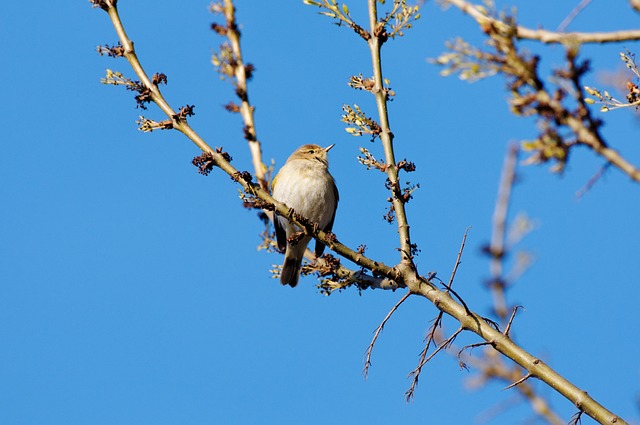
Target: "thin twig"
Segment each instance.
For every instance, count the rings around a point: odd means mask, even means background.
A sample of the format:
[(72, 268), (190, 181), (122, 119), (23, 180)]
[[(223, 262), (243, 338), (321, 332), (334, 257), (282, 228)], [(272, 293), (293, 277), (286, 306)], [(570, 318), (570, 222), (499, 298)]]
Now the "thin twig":
[(501, 179), (493, 216), (493, 223), (491, 241), (488, 251), (491, 256), (490, 268), (491, 276), (491, 282), (490, 287), (493, 297), (495, 313), (502, 320), (506, 319), (507, 307), (504, 290), (506, 285), (503, 275), (503, 263), (506, 253), (506, 247), (505, 238), (507, 223), (507, 218), (513, 186), (516, 179), (516, 170), (519, 148), (517, 144), (511, 144), (508, 149), (504, 162)]
[(570, 421), (568, 425), (575, 425), (582, 424), (581, 417), (583, 415), (584, 411), (580, 410), (572, 416)]
[(455, 339), (463, 330), (462, 328), (458, 328), (450, 337), (437, 347), (435, 351), (420, 363), (416, 369), (412, 373), (412, 374), (417, 371), (418, 375), (421, 369), (439, 352), (443, 349), (451, 345)]
[(604, 176), (606, 172), (611, 166), (611, 162), (606, 162), (606, 163), (599, 168), (599, 169), (589, 180), (576, 194), (576, 198), (580, 199), (593, 188), (598, 181)]
[(471, 227), (467, 227), (464, 233), (462, 242), (459, 250), (457, 256), (456, 260), (451, 276), (447, 285), (447, 292), (449, 291), (453, 283), (458, 268), (461, 263), (461, 259), (464, 249), (466, 242), (467, 234)]
[(460, 363), (464, 363), (461, 359), (461, 355), (463, 354), (465, 350), (469, 349), (471, 354), (471, 351), (475, 348), (488, 345), (494, 345), (490, 342), (488, 341), (484, 341), (482, 342), (476, 343), (464, 346), (460, 349), (457, 355), (458, 360)]
[(520, 305), (518, 305), (514, 307), (510, 318), (503, 332), (503, 333), (505, 336), (509, 336), (509, 331), (510, 333), (511, 326), (516, 315), (516, 313), (519, 308), (525, 308)]
[(557, 32), (564, 32), (568, 26), (582, 10), (584, 10), (591, 2), (591, 0), (582, 0), (567, 16), (556, 29)]
[(531, 377), (532, 377), (532, 375), (531, 373), (527, 373), (527, 374), (517, 381), (516, 381), (513, 383), (504, 388), (503, 391), (514, 387), (522, 383)]
[(439, 311), (436, 319), (434, 319), (427, 336), (425, 339), (426, 342), (425, 347), (421, 352), (418, 364), (423, 364), (426, 357), (429, 349), (431, 345), (435, 343), (436, 339), (437, 330), (442, 326), (443, 312)]
[(372, 354), (373, 349), (376, 342), (386, 323), (403, 302), (407, 300), (411, 294), (411, 292), (407, 292), (394, 306), (389, 312), (377, 328), (374, 334), (373, 338), (366, 351), (365, 360), (365, 365), (362, 372), (364, 376), (364, 379), (367, 379), (369, 369), (372, 364), (371, 360)]
[(445, 349), (451, 345), (455, 339), (463, 330), (463, 328), (458, 328), (451, 336), (437, 347), (432, 354), (425, 358), (427, 348), (426, 346), (421, 355), (421, 360), (417, 367), (408, 375), (412, 378), (412, 382), (410, 387), (405, 393), (405, 397), (407, 401), (412, 400), (415, 394), (415, 391), (417, 387), (419, 378), (423, 367), (437, 354), (443, 349)]

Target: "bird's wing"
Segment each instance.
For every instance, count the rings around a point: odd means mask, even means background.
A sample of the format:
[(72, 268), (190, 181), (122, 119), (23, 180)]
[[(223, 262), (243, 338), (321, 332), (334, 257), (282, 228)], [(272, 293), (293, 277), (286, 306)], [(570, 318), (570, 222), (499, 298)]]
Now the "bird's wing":
[[(331, 218), (327, 225), (322, 229), (325, 232), (330, 232), (332, 229), (334, 224), (339, 198), (339, 193), (335, 181), (332, 181), (332, 187), (335, 198), (335, 204)], [(315, 248), (315, 254), (318, 258), (323, 254), (325, 247), (323, 243), (316, 239)]]
[(280, 250), (285, 251), (286, 249), (287, 239), (286, 230), (281, 221), (282, 218), (274, 214), (274, 223), (277, 245)]
[[(285, 251), (286, 249), (287, 239), (285, 225), (281, 221), (281, 217), (274, 212), (274, 225), (275, 229), (277, 246), (280, 250)], [(277, 183), (280, 173), (278, 173), (273, 179), (271, 183), (272, 193), (273, 193)]]

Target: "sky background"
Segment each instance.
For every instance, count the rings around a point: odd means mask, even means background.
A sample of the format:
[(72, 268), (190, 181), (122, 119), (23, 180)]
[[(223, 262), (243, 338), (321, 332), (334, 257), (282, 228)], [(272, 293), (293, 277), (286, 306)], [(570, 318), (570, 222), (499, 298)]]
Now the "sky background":
[[(225, 424), (430, 423), (475, 424), (490, 416), (489, 424), (522, 424), (535, 417), (527, 404), (517, 404), (496, 416), (487, 415), (495, 406), (519, 400), (499, 382), (473, 391), (467, 385), (477, 372), (461, 370), (454, 357), (441, 353), (424, 369), (414, 403), (403, 398), (436, 309), (425, 299), (412, 297), (395, 314), (376, 345), (369, 379), (362, 378), (363, 355), (378, 324), (404, 292), (350, 290), (327, 297), (320, 294), (312, 277), (303, 278), (296, 289), (282, 287), (268, 272), (283, 256), (256, 251), (262, 226), (254, 212), (240, 207), (237, 186), (219, 170), (203, 178), (190, 163), (199, 150), (177, 132), (138, 132), (135, 122), (139, 114), (162, 120), (159, 109), (137, 110), (131, 92), (99, 83), (108, 67), (136, 79), (126, 60), (98, 57), (95, 46), (118, 41), (106, 14), (84, 2), (6, 2), (0, 21), (0, 36), (5, 46), (0, 72), (3, 124), (0, 161), (0, 424)], [(537, 227), (517, 248), (531, 253), (536, 261), (509, 294), (509, 302), (525, 306), (513, 325), (514, 339), (625, 420), (640, 424), (640, 337), (637, 324), (640, 186), (613, 169), (581, 199), (575, 195), (604, 162), (585, 149), (576, 149), (564, 175), (551, 174), (546, 166), (520, 167), (510, 217), (524, 212)], [(504, 153), (509, 143), (537, 136), (534, 121), (510, 116), (503, 79), (496, 77), (471, 85), (454, 77), (444, 78), (427, 59), (440, 55), (445, 41), (460, 36), (477, 44), (483, 41), (476, 23), (453, 8), (447, 11), (428, 1), (414, 29), (383, 47), (383, 71), (397, 95), (389, 106), (398, 159), (409, 158), (418, 168), (408, 178), (421, 185), (407, 209), (413, 238), (421, 250), (416, 260), (422, 275), (430, 271), (449, 276), (465, 229), (472, 226), (455, 286), (472, 310), (489, 316), (492, 300), (482, 283), (489, 277), (488, 260), (479, 250), (490, 238), (491, 220)], [(387, 194), (382, 173), (366, 170), (355, 160), (360, 145), (382, 158), (380, 144), (349, 136), (340, 121), (341, 105), (357, 103), (371, 116), (375, 111), (372, 96), (346, 86), (350, 75), (372, 75), (368, 48), (352, 31), (338, 27), (299, 0), (237, 1), (244, 56), (257, 68), (249, 89), (265, 159), (280, 166), (301, 143), (336, 144), (329, 157), (341, 195), (334, 233), (351, 248), (366, 243), (369, 256), (393, 265), (398, 260), (396, 227), (383, 221)], [(218, 18), (207, 13), (208, 1), (120, 0), (121, 16), (147, 73), (164, 72), (170, 84), (162, 90), (172, 106), (197, 105), (190, 123), (211, 146), (224, 146), (238, 169), (252, 169), (240, 118), (220, 107), (233, 98), (232, 88), (215, 74), (209, 57), (222, 40), (208, 28)], [(570, 30), (599, 31), (636, 28), (640, 17), (623, 1), (596, 0), (571, 23)], [(629, 109), (607, 114), (603, 135), (633, 163), (640, 164), (638, 121)], [(554, 29), (579, 1), (502, 1), (500, 5), (517, 5), (522, 25)], [(617, 53), (626, 48), (638, 52), (638, 43), (583, 47), (594, 69), (584, 83), (604, 88), (601, 75), (622, 69)], [(576, 409), (570, 403), (539, 383), (533, 384), (567, 422)], [(543, 71), (562, 64), (563, 48), (525, 43), (526, 48), (544, 54)], [(348, 2), (355, 19), (367, 22), (364, 0)], [(457, 344), (479, 342), (473, 335), (463, 335)], [(456, 323), (446, 320), (446, 332), (454, 331)]]

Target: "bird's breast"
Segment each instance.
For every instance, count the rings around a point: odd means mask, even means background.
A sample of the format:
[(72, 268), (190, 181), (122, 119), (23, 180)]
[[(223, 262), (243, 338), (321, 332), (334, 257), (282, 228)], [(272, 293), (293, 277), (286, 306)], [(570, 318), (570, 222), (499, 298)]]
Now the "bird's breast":
[(334, 188), (334, 181), (327, 169), (322, 164), (308, 163), (312, 161), (290, 161), (278, 172), (277, 183), (273, 191), (274, 198), (292, 208), (298, 213), (317, 223), (322, 227), (328, 224), (336, 207), (336, 202)]

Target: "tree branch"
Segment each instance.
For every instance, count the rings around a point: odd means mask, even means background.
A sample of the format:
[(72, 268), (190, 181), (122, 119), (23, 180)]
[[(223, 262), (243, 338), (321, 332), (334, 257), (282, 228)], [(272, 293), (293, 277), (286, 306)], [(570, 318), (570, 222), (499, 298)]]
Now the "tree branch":
[[(484, 318), (472, 312), (463, 304), (455, 301), (448, 292), (437, 289), (428, 279), (418, 276), (407, 251), (402, 263), (393, 268), (353, 250), (340, 243), (334, 234), (320, 231), (316, 225), (283, 204), (273, 199), (269, 193), (258, 184), (252, 182), (251, 173), (237, 171), (229, 162), (230, 157), (220, 149), (213, 150), (188, 124), (185, 118), (175, 113), (163, 97), (158, 88), (147, 76), (135, 53), (132, 42), (125, 34), (114, 0), (93, 2), (107, 11), (124, 49), (124, 54), (145, 87), (149, 90), (151, 98), (173, 122), (173, 128), (183, 133), (205, 153), (202, 161), (209, 161), (211, 165), (221, 169), (243, 188), (248, 195), (255, 198), (255, 203), (288, 218), (294, 223), (327, 245), (331, 250), (378, 275), (394, 280), (401, 287), (406, 286), (412, 294), (418, 294), (428, 299), (439, 309), (457, 320), (462, 330), (468, 330), (477, 334), (486, 342), (524, 368), (533, 376), (546, 383), (575, 404), (580, 409), (601, 423), (626, 424), (619, 418), (541, 361), (530, 354), (517, 345), (508, 337), (487, 323)], [(389, 175), (397, 180), (397, 171), (393, 154), (392, 138), (386, 117), (386, 104), (383, 98), (381, 69), (379, 60), (380, 36), (373, 35), (378, 42), (370, 44), (378, 91), (376, 97), (384, 126), (382, 135), (388, 164), (396, 170)], [(402, 203), (398, 203), (398, 214), (405, 224), (399, 227), (402, 248), (410, 248), (409, 232)], [(375, 0), (369, 0), (372, 29), (376, 33), (376, 17)]]
[(468, 314), (463, 306), (455, 301), (447, 294), (434, 288), (430, 285), (426, 285), (422, 279), (415, 278), (404, 280), (411, 291), (422, 295), (447, 314), (455, 318), (461, 325), (463, 329), (473, 331), (498, 351), (524, 368), (532, 376), (544, 382), (572, 402), (587, 414), (597, 421), (603, 424), (627, 424), (624, 420), (606, 409), (584, 391), (580, 389), (547, 365), (541, 360), (533, 356), (514, 343), (511, 339), (489, 325), (478, 315), (474, 313)]
[(493, 296), (494, 308), (496, 315), (501, 319), (506, 319), (507, 307), (504, 292), (506, 283), (503, 277), (503, 260), (506, 253), (505, 242), (506, 224), (507, 216), (512, 190), (515, 180), (515, 172), (519, 150), (518, 145), (512, 144), (509, 148), (504, 163), (498, 195), (494, 211), (491, 241), (488, 252), (491, 257), (490, 267), (491, 277), (491, 281), (489, 285)]
[(240, 32), (237, 25), (235, 15), (235, 8), (232, 0), (224, 0), (223, 13), (226, 20), (226, 28), (225, 35), (230, 43), (234, 60), (234, 69), (236, 92), (241, 101), (240, 106), (240, 113), (245, 124), (245, 137), (247, 140), (251, 154), (255, 176), (261, 185), (266, 188), (269, 186), (265, 179), (265, 173), (267, 168), (262, 159), (261, 145), (257, 137), (254, 118), (254, 108), (249, 101), (247, 81), (249, 80), (247, 69), (252, 69), (251, 65), (244, 65), (240, 41)]
[(392, 194), (392, 204), (395, 211), (400, 241), (400, 249), (402, 262), (415, 269), (411, 256), (411, 242), (408, 222), (405, 209), (405, 203), (400, 195), (400, 185), (393, 145), (393, 135), (390, 128), (387, 106), (388, 94), (384, 88), (381, 57), (381, 47), (386, 38), (385, 27), (384, 23), (378, 22), (377, 5), (377, 0), (368, 0), (369, 20), (371, 37), (367, 42), (370, 49), (374, 78), (374, 86), (371, 91), (375, 97), (379, 118), (379, 123), (381, 130), (380, 137), (384, 151), (386, 163), (385, 171), (389, 180)]
[[(585, 43), (603, 43), (620, 42), (640, 40), (640, 30), (632, 30), (609, 32), (557, 32), (540, 29), (534, 30), (521, 26), (517, 26), (516, 38), (523, 39), (536, 40), (546, 44)], [(453, 5), (476, 20), (479, 24), (488, 23), (496, 25), (504, 24), (499, 20), (488, 15), (476, 5), (464, 0), (445, 0), (446, 3)]]
[(157, 86), (151, 82), (135, 54), (133, 43), (127, 36), (118, 12), (116, 5), (109, 1), (104, 3), (108, 14), (124, 48), (124, 56), (129, 62), (143, 84), (150, 92), (151, 98), (173, 122), (173, 128), (181, 132), (186, 136), (204, 152), (213, 166), (220, 168), (236, 182), (242, 186), (246, 193), (262, 201), (260, 207), (267, 209), (287, 218), (302, 228), (307, 233), (322, 241), (328, 247), (342, 256), (367, 269), (396, 281), (398, 287), (403, 287), (401, 275), (397, 270), (382, 263), (371, 259), (347, 247), (338, 241), (334, 234), (322, 231), (310, 221), (296, 213), (290, 208), (272, 198), (268, 191), (257, 184), (251, 182), (252, 176), (247, 172), (240, 172), (232, 166), (221, 149), (212, 149), (189, 125), (185, 119), (177, 119), (178, 116), (165, 100)]

